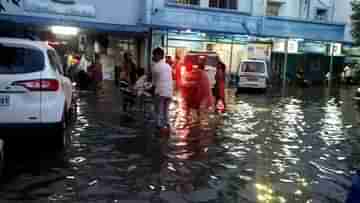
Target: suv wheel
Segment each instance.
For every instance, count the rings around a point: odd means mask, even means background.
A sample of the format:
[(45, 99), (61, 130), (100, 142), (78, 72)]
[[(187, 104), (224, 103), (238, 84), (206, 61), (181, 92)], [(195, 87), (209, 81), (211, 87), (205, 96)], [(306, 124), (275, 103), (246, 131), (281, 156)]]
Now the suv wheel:
[(75, 101), (73, 101), (69, 110), (68, 117), (68, 123), (69, 125), (74, 123), (76, 121), (77, 115), (77, 102)]
[(56, 134), (55, 136), (54, 143), (57, 149), (63, 149), (65, 147), (66, 143), (66, 135), (67, 123), (68, 123), (66, 118), (68, 118), (64, 110), (64, 115), (62, 116), (62, 120), (60, 124), (58, 126), (56, 130)]
[(0, 177), (1, 177), (3, 172), (5, 160), (4, 155), (4, 145), (2, 140), (0, 140)]

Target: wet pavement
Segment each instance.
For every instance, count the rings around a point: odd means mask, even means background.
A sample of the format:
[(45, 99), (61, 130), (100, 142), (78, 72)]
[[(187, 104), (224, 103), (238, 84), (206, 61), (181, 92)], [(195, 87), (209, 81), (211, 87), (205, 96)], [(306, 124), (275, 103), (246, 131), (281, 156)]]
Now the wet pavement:
[(223, 116), (211, 115), (209, 128), (199, 128), (195, 126), (188, 129), (176, 130), (170, 137), (162, 136), (152, 127), (151, 122), (144, 122), (140, 112), (128, 115), (121, 112), (119, 103), (120, 96), (116, 94), (97, 96), (90, 93), (82, 93), (78, 103), (78, 119), (69, 130), (69, 143), (65, 151), (56, 151), (47, 143), (47, 139), (30, 138), (25, 134), (18, 139), (9, 139), (6, 151), (6, 168), (0, 184), (0, 202), (12, 201), (25, 202), (54, 201), (61, 200), (65, 202), (98, 202), (145, 203), (149, 202), (164, 203), (206, 202), (211, 203), (271, 203), (323, 203), (340, 203), (344, 201), (351, 183), (351, 176), (360, 165), (359, 111), (352, 101), (354, 89), (348, 88), (335, 88), (331, 90), (320, 88), (303, 89), (297, 88), (290, 88), (286, 90), (273, 89), (265, 94), (246, 92), (236, 94), (234, 90), (229, 90), (228, 111)]

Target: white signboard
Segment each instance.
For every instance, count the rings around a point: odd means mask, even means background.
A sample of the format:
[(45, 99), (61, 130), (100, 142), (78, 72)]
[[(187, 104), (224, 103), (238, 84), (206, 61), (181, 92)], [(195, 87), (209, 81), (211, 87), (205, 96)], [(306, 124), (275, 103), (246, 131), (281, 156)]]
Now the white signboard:
[[(288, 40), (288, 53), (293, 54), (294, 54), (298, 53), (299, 45), (298, 41), (296, 40)], [(279, 41), (275, 41), (273, 45), (273, 52), (279, 52), (284, 53), (285, 51), (285, 40), (277, 40)]]
[[(331, 44), (333, 52), (333, 56), (342, 56), (342, 44), (338, 43), (333, 43)], [(331, 54), (331, 49), (330, 51), (330, 56)]]
[(266, 60), (270, 59), (271, 51), (270, 45), (264, 44), (249, 44), (248, 47), (248, 58), (251, 59), (261, 59)]
[(283, 41), (275, 41), (273, 44), (273, 52), (285, 52), (285, 42)]
[(294, 40), (289, 40), (288, 43), (288, 53), (298, 53), (299, 45), (298, 41)]
[(27, 11), (37, 13), (59, 14), (63, 15), (72, 16), (89, 17), (93, 18), (96, 17), (96, 9), (94, 5), (84, 4), (77, 4), (74, 0), (73, 2), (75, 3), (61, 3), (60, 1), (44, 0), (25, 0), (24, 3), (24, 9)]

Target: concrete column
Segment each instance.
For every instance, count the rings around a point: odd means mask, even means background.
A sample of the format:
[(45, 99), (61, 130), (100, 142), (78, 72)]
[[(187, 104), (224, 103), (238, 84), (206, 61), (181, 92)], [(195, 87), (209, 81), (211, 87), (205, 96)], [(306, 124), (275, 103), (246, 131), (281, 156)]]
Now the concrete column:
[(144, 6), (144, 12), (142, 18), (142, 22), (146, 24), (150, 24), (151, 19), (152, 1), (145, 1)]
[(334, 73), (333, 69), (334, 63), (334, 45), (332, 42), (330, 45), (330, 56), (331, 54), (330, 60), (329, 71), (330, 75), (329, 82), (329, 87), (331, 88), (333, 81), (334, 75), (333, 71)]
[(209, 6), (209, 0), (200, 0), (200, 7), (204, 8), (208, 8)]
[(144, 41), (144, 56), (143, 60), (145, 71), (146, 74), (150, 74), (150, 57), (152, 57), (148, 54), (152, 52), (148, 50), (151, 50), (151, 45), (150, 47), (151, 40), (148, 38), (147, 37)]
[(287, 86), (286, 85), (287, 75), (288, 57), (288, 39), (286, 39), (285, 42), (285, 49), (284, 62), (283, 77), (283, 87)]

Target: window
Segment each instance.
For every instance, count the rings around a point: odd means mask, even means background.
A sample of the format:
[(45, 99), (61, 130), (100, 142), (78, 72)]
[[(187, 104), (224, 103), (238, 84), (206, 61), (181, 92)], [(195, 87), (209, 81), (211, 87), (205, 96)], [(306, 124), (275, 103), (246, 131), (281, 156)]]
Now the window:
[(279, 16), (279, 12), (282, 4), (279, 2), (268, 2), (268, 4), (266, 10), (266, 15), (269, 16)]
[(241, 71), (243, 72), (260, 73), (265, 73), (265, 68), (264, 63), (258, 62), (245, 62), (242, 64), (242, 68)]
[(3, 57), (0, 57), (0, 74), (17, 74), (30, 73), (39, 71), (43, 70), (44, 66), (44, 56), (41, 51), (33, 49), (27, 48), (4, 46), (0, 45), (0, 55)]
[(321, 21), (327, 21), (328, 19), (328, 10), (326, 9), (316, 9), (316, 12), (315, 19)]
[(209, 7), (212, 8), (217, 8), (228, 9), (232, 9), (236, 10), (237, 8), (237, 0), (209, 0)]
[(199, 6), (200, 4), (200, 0), (168, 0), (169, 3), (183, 4), (186, 5), (194, 5)]

